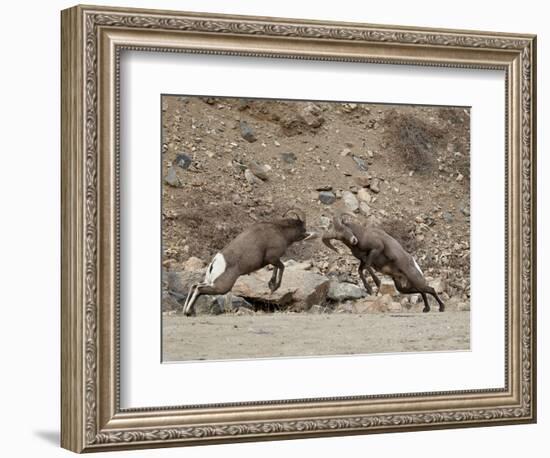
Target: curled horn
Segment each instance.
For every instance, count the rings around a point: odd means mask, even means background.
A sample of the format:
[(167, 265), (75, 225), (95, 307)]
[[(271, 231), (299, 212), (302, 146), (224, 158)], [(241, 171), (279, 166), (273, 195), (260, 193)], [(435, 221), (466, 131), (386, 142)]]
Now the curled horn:
[(333, 217), (333, 223), (336, 230), (339, 231), (344, 230), (343, 224), (345, 226), (345, 222), (343, 220), (344, 216), (348, 216), (354, 218), (356, 217), (352, 213), (346, 212), (341, 212), (339, 213)]
[(349, 212), (342, 212), (340, 215), (340, 220), (344, 225), (348, 225), (347, 224), (344, 220), (344, 216), (347, 216), (351, 218), (355, 218), (357, 217), (353, 214)]
[(287, 216), (290, 213), (294, 213), (295, 216), (301, 221), (305, 223), (306, 219), (304, 212), (298, 208), (294, 207), (285, 212), (283, 216), (283, 218)]
[(338, 253), (338, 251), (334, 246), (331, 241), (337, 238), (336, 232), (332, 231), (333, 232), (328, 232), (323, 235), (322, 238), (322, 242), (329, 248), (334, 251)]

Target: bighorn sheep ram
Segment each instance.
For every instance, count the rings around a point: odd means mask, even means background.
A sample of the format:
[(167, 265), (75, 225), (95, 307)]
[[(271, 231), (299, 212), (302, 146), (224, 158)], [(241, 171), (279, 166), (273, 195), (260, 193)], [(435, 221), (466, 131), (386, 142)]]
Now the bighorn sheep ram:
[(440, 311), (444, 312), (444, 305), (434, 289), (428, 285), (419, 266), (412, 256), (402, 247), (400, 243), (383, 230), (377, 227), (364, 227), (356, 223), (344, 220), (344, 215), (355, 216), (348, 213), (342, 213), (333, 218), (334, 231), (323, 233), (322, 239), (323, 243), (332, 250), (337, 251), (330, 241), (337, 240), (346, 245), (360, 262), (359, 269), (359, 275), (369, 295), (373, 292), (368, 284), (364, 274), (365, 269), (369, 272), (377, 287), (380, 288), (380, 281), (375, 274), (374, 270), (391, 276), (399, 293), (409, 294), (420, 293), (424, 302), (423, 312), (428, 312), (430, 308), (428, 301), (427, 294), (432, 295), (438, 302)]
[[(216, 254), (207, 269), (204, 281), (190, 286), (183, 310), (185, 315), (190, 315), (195, 301), (200, 294), (224, 294), (230, 291), (238, 278), (242, 275), (249, 274), (262, 268), (267, 265), (271, 265), (275, 268), (268, 284), (271, 293), (278, 289), (281, 283), (285, 265), (280, 260), (290, 245), (296, 242), (314, 238), (316, 233), (306, 231), (306, 220), (305, 215), (301, 210), (294, 208), (287, 211), (281, 219), (270, 222), (257, 222), (236, 237), (220, 252)], [(295, 217), (286, 217), (292, 213)]]

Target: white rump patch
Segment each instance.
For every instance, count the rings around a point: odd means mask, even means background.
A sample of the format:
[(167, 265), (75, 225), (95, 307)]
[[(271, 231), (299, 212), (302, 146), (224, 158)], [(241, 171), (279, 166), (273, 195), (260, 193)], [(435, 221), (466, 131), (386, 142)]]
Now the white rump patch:
[(226, 266), (226, 262), (224, 257), (221, 253), (217, 253), (209, 265), (206, 272), (205, 279), (205, 283), (212, 285), (219, 276), (225, 272)]
[(423, 273), (421, 269), (415, 259), (413, 257), (413, 261), (416, 268), (421, 274), (422, 276), (423, 274)]

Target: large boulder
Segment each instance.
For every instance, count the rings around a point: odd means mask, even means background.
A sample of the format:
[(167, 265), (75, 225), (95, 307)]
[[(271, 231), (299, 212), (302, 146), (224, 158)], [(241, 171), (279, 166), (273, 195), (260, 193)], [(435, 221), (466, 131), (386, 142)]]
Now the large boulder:
[(180, 271), (163, 271), (163, 282), (165, 283), (166, 289), (181, 296), (186, 296), (190, 286), (193, 284), (199, 283), (203, 281), (205, 274), (205, 270), (203, 269), (191, 271), (190, 270)]
[(163, 291), (162, 296), (162, 312), (174, 312), (180, 310), (182, 306), (180, 304), (177, 300), (173, 295), (166, 291)]
[(366, 295), (366, 291), (354, 284), (350, 283), (343, 282), (331, 281), (330, 284), (327, 297), (332, 300), (340, 302), (351, 299), (353, 300), (362, 298)]
[(204, 315), (218, 315), (224, 312), (223, 306), (218, 301), (219, 296), (213, 295), (200, 295), (196, 300), (194, 304), (194, 311), (195, 315), (199, 316)]
[(329, 287), (329, 280), (324, 276), (290, 266), (284, 271), (282, 282), (278, 290), (272, 293), (268, 287), (268, 283), (273, 273), (264, 268), (249, 275), (241, 276), (235, 284), (232, 290), (234, 294), (255, 301), (275, 304), (293, 311), (301, 311), (308, 310), (313, 304), (322, 304), (326, 299)]

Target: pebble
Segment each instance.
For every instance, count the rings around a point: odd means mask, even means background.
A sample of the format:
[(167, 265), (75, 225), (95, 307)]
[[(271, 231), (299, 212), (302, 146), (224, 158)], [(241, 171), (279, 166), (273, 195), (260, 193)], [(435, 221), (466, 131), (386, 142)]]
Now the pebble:
[(329, 191), (321, 191), (319, 194), (319, 200), (323, 203), (327, 205), (331, 205), (332, 204), (336, 201), (336, 197), (334, 193)]
[(344, 157), (348, 156), (351, 152), (351, 149), (347, 148), (343, 149), (340, 153), (340, 156)]
[(365, 188), (362, 188), (357, 191), (357, 198), (361, 201), (366, 203), (370, 203), (372, 200), (372, 198), (370, 194)]
[(178, 188), (182, 187), (183, 185), (182, 181), (181, 181), (176, 172), (175, 166), (174, 168), (173, 166), (168, 169), (167, 175), (164, 178), (164, 182), (170, 186)]
[(192, 163), (192, 158), (187, 155), (183, 153), (179, 153), (176, 157), (174, 164), (185, 170), (189, 168)]
[(359, 203), (357, 199), (353, 193), (349, 191), (344, 191), (342, 195), (343, 201), (346, 206), (350, 211), (355, 212), (359, 209)]
[(352, 157), (356, 164), (359, 169), (359, 170), (366, 171), (368, 170), (368, 166), (366, 161), (362, 158), (354, 155)]
[(290, 164), (294, 163), (297, 159), (296, 155), (292, 152), (285, 152), (280, 154), (283, 161), (289, 164)]
[(256, 141), (257, 139), (252, 128), (245, 122), (247, 121), (240, 121), (239, 125), (240, 127), (241, 132), (241, 136), (247, 141), (252, 143)]
[(370, 188), (372, 192), (377, 193), (381, 192), (380, 191), (380, 180), (377, 178), (373, 178), (370, 184)]

